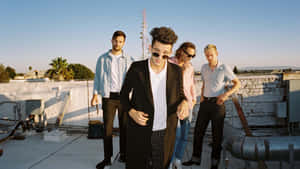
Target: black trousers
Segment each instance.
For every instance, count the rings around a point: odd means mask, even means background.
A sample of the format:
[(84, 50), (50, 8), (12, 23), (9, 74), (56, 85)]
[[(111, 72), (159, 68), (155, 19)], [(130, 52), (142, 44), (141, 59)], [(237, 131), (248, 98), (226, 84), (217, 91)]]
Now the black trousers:
[(113, 153), (112, 132), (113, 127), (113, 123), (115, 116), (116, 110), (118, 110), (118, 115), (120, 134), (119, 146), (120, 148), (120, 156), (125, 159), (126, 145), (126, 132), (127, 118), (127, 114), (122, 111), (122, 106), (121, 108), (120, 100), (118, 96), (114, 96), (114, 97), (110, 96), (110, 98), (103, 98), (102, 101), (103, 116), (104, 122), (104, 140), (103, 138), (104, 144), (104, 157), (105, 159), (109, 159), (112, 157)]
[(203, 139), (205, 135), (206, 130), (210, 120), (212, 121), (212, 130), (213, 142), (211, 158), (219, 161), (220, 159), (222, 147), (223, 131), (224, 126), (225, 110), (225, 106), (216, 104), (216, 100), (212, 101), (205, 100), (201, 103), (200, 104), (200, 108), (198, 112), (198, 115), (194, 132), (193, 158), (195, 159), (199, 159), (199, 162), (201, 162), (201, 158)]
[(146, 168), (147, 169), (163, 169), (164, 157), (164, 142), (165, 130), (161, 130), (159, 131), (155, 131), (152, 133), (151, 140), (151, 155), (152, 156), (148, 157), (148, 164)]

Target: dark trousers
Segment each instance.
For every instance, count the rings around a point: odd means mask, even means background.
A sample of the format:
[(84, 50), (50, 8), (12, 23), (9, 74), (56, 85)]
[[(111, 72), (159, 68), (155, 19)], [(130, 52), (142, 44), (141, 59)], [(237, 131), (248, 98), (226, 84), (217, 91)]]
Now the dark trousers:
[(225, 106), (216, 104), (216, 101), (209, 101), (205, 100), (200, 104), (200, 108), (199, 110), (195, 128), (194, 133), (193, 157), (195, 159), (199, 159), (199, 162), (201, 162), (201, 158), (203, 139), (205, 135), (206, 130), (210, 120), (212, 121), (212, 130), (213, 142), (211, 158), (219, 161), (220, 159), (221, 152), (222, 148), (223, 131), (225, 114)]
[(160, 130), (162, 131), (155, 131), (152, 133), (151, 140), (151, 144), (152, 148), (151, 151), (151, 155), (148, 159), (148, 164), (146, 169), (163, 169), (164, 157), (164, 142), (165, 130)]
[(105, 159), (109, 159), (112, 157), (113, 153), (112, 133), (114, 117), (115, 117), (116, 110), (118, 110), (118, 115), (120, 134), (119, 146), (120, 148), (120, 156), (125, 159), (126, 145), (126, 130), (127, 118), (127, 114), (122, 111), (122, 108), (120, 103), (120, 99), (117, 97), (111, 97), (109, 98), (103, 98), (102, 101), (103, 116), (104, 122), (104, 140), (103, 138), (104, 144), (104, 157)]

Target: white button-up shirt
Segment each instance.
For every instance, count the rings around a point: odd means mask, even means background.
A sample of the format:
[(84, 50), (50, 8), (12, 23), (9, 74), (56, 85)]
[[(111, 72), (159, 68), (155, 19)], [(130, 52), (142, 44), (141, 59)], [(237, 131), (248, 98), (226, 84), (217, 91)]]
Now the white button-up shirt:
[(154, 115), (153, 126), (152, 131), (156, 131), (165, 129), (166, 128), (167, 116), (167, 106), (166, 93), (167, 67), (167, 63), (166, 61), (165, 66), (163, 69), (160, 73), (155, 73), (152, 69), (150, 65), (150, 58), (148, 61), (148, 65), (149, 69), (151, 86), (153, 98), (154, 106)]

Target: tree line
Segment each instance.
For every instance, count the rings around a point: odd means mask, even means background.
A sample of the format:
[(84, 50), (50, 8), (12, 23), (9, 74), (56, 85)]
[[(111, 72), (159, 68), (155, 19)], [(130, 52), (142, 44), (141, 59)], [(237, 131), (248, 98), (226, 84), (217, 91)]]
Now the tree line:
[[(54, 59), (53, 59), (49, 65), (52, 67), (46, 71), (45, 77), (47, 77), (54, 80), (90, 80), (94, 79), (94, 74), (89, 68), (84, 65), (80, 64), (69, 64), (66, 59), (62, 57), (58, 57)], [(0, 83), (4, 83), (9, 82), (10, 79), (14, 79), (16, 75), (25, 75), (23, 74), (17, 74), (14, 68), (13, 68), (9, 66), (6, 67), (2, 64), (0, 64)], [(29, 71), (31, 71), (33, 66), (29, 66)]]

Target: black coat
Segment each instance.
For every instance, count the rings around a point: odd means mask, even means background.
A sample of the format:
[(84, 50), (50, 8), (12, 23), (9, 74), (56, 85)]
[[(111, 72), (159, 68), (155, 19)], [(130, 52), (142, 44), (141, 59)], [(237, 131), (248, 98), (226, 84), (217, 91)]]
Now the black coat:
[[(146, 126), (142, 126), (136, 123), (132, 118), (128, 118), (127, 132), (127, 136), (126, 169), (142, 169), (146, 168), (147, 158), (151, 152), (151, 139), (154, 111), (153, 97), (151, 87), (148, 60), (144, 60), (142, 61), (134, 62), (128, 71), (121, 90), (121, 103), (124, 111), (127, 112), (132, 108), (136, 110), (144, 112), (150, 116)], [(178, 119), (176, 113), (178, 105), (185, 99), (183, 88), (182, 71), (180, 67), (174, 64), (167, 62), (167, 78), (166, 87), (167, 109), (167, 124), (166, 133), (164, 141), (164, 168), (167, 168), (170, 162), (174, 148), (176, 132), (177, 122)]]

